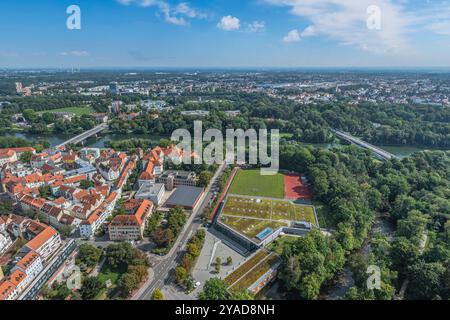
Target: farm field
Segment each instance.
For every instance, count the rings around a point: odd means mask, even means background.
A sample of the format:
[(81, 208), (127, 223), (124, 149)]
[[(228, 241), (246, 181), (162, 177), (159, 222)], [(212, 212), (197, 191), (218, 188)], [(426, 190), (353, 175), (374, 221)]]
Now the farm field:
[(90, 107), (70, 107), (66, 108), (54, 109), (51, 110), (43, 111), (43, 113), (47, 112), (51, 113), (64, 112), (68, 112), (73, 113), (78, 116), (84, 115), (88, 115), (94, 113), (94, 110)]
[(284, 199), (284, 176), (279, 173), (275, 175), (271, 176), (265, 176), (261, 175), (260, 170), (239, 170), (236, 175), (229, 190), (229, 194), (245, 195), (250, 196), (256, 196), (272, 198)]

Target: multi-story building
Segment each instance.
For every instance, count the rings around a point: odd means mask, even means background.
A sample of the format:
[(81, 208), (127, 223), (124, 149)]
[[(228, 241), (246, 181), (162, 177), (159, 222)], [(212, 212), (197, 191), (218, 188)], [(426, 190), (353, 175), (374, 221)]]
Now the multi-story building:
[(12, 241), (10, 237), (7, 233), (3, 232), (0, 229), (0, 255), (4, 254), (9, 248), (12, 244)]
[(171, 190), (179, 186), (197, 186), (197, 177), (195, 172), (179, 171), (168, 170), (164, 172), (164, 173), (157, 177), (156, 182), (165, 184), (166, 190)]
[(112, 192), (108, 197), (101, 205), (88, 219), (83, 221), (80, 225), (80, 233), (81, 237), (85, 238), (89, 238), (93, 236), (105, 222), (108, 217), (111, 216), (119, 196), (118, 192)]
[(8, 150), (0, 150), (0, 166), (2, 166), (8, 163), (16, 162), (18, 160), (16, 152), (12, 150), (6, 149)]
[(22, 272), (26, 275), (26, 279), (25, 284), (26, 285), (33, 279), (43, 270), (43, 266), (41, 257), (38, 253), (34, 251), (30, 251), (20, 260), (12, 270), (13, 273), (18, 270)]
[(119, 215), (114, 218), (109, 225), (109, 236), (112, 241), (136, 241), (142, 238), (145, 226), (145, 222), (146, 218), (151, 212), (153, 208), (153, 203), (148, 200), (143, 200), (141, 204), (137, 210), (134, 215)]
[(15, 285), (9, 280), (3, 280), (5, 281), (0, 281), (0, 301), (5, 300), (14, 300), (16, 299), (18, 295), (18, 291), (16, 285)]
[(47, 226), (44, 230), (37, 235), (25, 245), (21, 250), (25, 252), (34, 251), (40, 255), (43, 260), (47, 259), (60, 247), (61, 243), (61, 239), (59, 234), (53, 227)]
[(162, 201), (163, 197), (165, 193), (165, 188), (164, 184), (143, 183), (140, 187), (138, 191), (135, 195), (136, 200), (137, 199), (147, 199), (151, 201), (157, 205), (160, 205)]

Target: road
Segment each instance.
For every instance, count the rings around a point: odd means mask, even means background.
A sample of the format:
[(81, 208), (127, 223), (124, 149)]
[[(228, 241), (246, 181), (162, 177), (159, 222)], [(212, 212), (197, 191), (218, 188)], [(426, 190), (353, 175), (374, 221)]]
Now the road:
[(204, 197), (199, 205), (192, 213), (187, 222), (183, 231), (182, 231), (173, 247), (169, 253), (153, 264), (153, 268), (154, 276), (150, 283), (147, 283), (143, 289), (142, 287), (132, 299), (133, 300), (150, 300), (153, 291), (157, 288), (161, 288), (171, 283), (174, 279), (174, 271), (182, 257), (184, 248), (189, 240), (202, 224), (202, 220), (199, 216), (211, 202), (212, 190), (217, 184), (219, 178), (222, 174), (226, 167), (225, 163), (218, 168), (218, 169), (211, 180), (209, 185), (205, 190)]

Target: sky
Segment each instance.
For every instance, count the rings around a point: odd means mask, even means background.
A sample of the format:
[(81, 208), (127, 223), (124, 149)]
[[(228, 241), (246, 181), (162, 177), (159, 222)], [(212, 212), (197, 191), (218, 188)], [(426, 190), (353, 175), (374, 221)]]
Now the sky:
[[(450, 67), (450, 1), (428, 0), (176, 0), (19, 0), (15, 1), (0, 1), (0, 67), (15, 68), (124, 67), (175, 68), (250, 68), (347, 67)], [(68, 8), (75, 4), (80, 10), (80, 18), (71, 10), (67, 13)], [(80, 29), (73, 28), (80, 20)]]

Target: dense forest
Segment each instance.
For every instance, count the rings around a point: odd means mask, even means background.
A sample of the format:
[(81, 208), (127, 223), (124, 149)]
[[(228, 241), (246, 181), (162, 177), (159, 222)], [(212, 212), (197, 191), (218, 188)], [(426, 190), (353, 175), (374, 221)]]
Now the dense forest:
[[(331, 284), (337, 272), (341, 271), (347, 261), (352, 271), (355, 284), (346, 295), (350, 299), (393, 299), (395, 293), (400, 291), (406, 280), (406, 297), (413, 299), (448, 299), (450, 295), (450, 218), (450, 152), (428, 152), (418, 153), (401, 161), (397, 160), (382, 162), (375, 160), (366, 152), (352, 147), (336, 150), (323, 150), (289, 144), (283, 147), (281, 157), (283, 167), (306, 173), (312, 183), (316, 200), (329, 204), (329, 214), (335, 226), (333, 236), (328, 238), (319, 232), (313, 232), (306, 237), (285, 245), (282, 255), (284, 262), (280, 276), (286, 288), (295, 291), (304, 299), (317, 299), (325, 286)], [(392, 238), (371, 232), (374, 220), (382, 214), (387, 214), (397, 227)], [(367, 290), (366, 282), (367, 276), (366, 272), (369, 265), (377, 265), (381, 270), (381, 289)], [(371, 249), (367, 252), (360, 250), (368, 240)]]
[[(116, 119), (110, 125), (110, 129), (115, 132), (124, 133), (128, 132), (170, 135), (175, 128), (184, 128), (191, 129), (194, 119), (202, 119), (205, 127), (222, 129), (231, 128), (256, 128), (278, 129), (283, 133), (291, 134), (296, 141), (310, 143), (326, 143), (334, 141), (330, 128), (339, 129), (359, 136), (367, 141), (375, 144), (421, 146), (446, 149), (450, 147), (450, 107), (411, 105), (375, 104), (368, 103), (356, 105), (345, 102), (331, 104), (311, 105), (298, 104), (288, 100), (279, 101), (259, 94), (237, 94), (233, 100), (216, 102), (205, 102), (200, 105), (191, 103), (185, 99), (178, 102), (177, 108), (172, 112), (159, 114), (159, 118), (155, 118), (153, 114), (145, 114), (132, 121)], [(191, 110), (195, 108), (210, 111), (210, 115), (202, 118), (182, 115), (181, 110)], [(240, 110), (242, 115), (234, 117), (227, 116), (224, 112), (228, 110)]]

